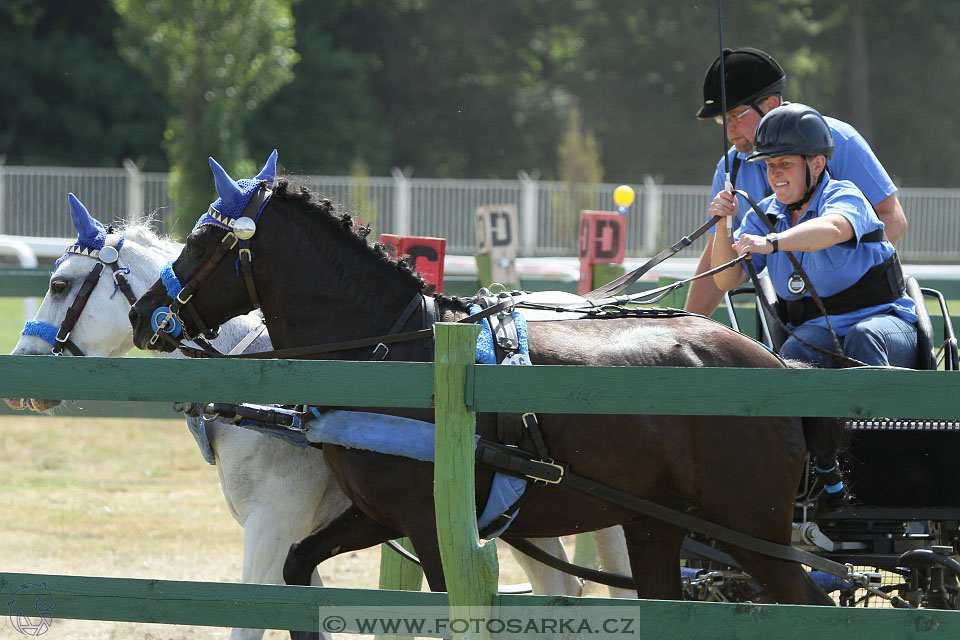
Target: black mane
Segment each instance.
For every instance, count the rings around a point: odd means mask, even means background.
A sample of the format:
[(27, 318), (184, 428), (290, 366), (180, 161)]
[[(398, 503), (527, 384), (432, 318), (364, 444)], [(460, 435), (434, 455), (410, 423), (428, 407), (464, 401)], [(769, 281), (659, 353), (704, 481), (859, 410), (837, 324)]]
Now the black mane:
[(370, 244), (367, 239), (370, 233), (370, 228), (359, 223), (350, 213), (345, 211), (336, 203), (320, 194), (316, 194), (303, 184), (291, 184), (287, 179), (279, 178), (273, 189), (273, 195), (281, 200), (298, 204), (300, 208), (312, 214), (316, 214), (321, 221), (359, 247), (369, 252), (381, 263), (390, 265), (419, 285), (421, 290), (426, 287), (424, 280), (406, 260), (392, 258), (380, 242)]

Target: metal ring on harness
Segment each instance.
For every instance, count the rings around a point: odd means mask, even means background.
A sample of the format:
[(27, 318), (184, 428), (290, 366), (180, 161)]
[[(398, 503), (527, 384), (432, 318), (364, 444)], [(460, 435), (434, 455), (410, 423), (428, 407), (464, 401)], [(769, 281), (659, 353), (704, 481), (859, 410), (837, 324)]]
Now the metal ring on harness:
[(176, 313), (168, 307), (164, 306), (156, 309), (151, 317), (151, 327), (155, 333), (155, 337), (159, 337), (160, 332), (164, 332), (176, 338), (181, 335), (183, 327), (182, 323)]

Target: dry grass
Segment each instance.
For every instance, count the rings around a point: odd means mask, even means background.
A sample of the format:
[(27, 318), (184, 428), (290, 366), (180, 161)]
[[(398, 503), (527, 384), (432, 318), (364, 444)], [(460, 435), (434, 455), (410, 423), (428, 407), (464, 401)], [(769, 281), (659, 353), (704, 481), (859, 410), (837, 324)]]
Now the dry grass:
[[(236, 582), (241, 574), (242, 530), (226, 509), (215, 467), (205, 464), (182, 420), (154, 420), (58, 418), (27, 414), (0, 418), (0, 545), (3, 550), (0, 572), (13, 572)], [(219, 628), (87, 621), (57, 620), (45, 637), (78, 640), (99, 640), (130, 638), (166, 640), (227, 638), (229, 631)], [(334, 558), (319, 567), (324, 584), (342, 587), (375, 588), (378, 580), (379, 550), (373, 549)], [(525, 580), (509, 554), (501, 553), (501, 582), (520, 582)], [(0, 618), (0, 640), (23, 638), (5, 619)], [(289, 637), (286, 632), (268, 631), (265, 637), (272, 640)]]

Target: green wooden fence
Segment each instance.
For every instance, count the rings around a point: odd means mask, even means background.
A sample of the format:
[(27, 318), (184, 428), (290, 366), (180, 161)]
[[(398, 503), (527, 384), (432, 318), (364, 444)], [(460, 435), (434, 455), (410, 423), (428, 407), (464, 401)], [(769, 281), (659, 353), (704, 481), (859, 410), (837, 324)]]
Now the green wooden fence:
[[(44, 584), (58, 603), (51, 617), (243, 627), (317, 630), (320, 607), (390, 607), (453, 606), (489, 616), (508, 607), (555, 606), (616, 606), (635, 619), (638, 637), (716, 638), (719, 629), (736, 638), (807, 637), (960, 638), (960, 616), (957, 612), (853, 609), (685, 602), (631, 601), (584, 598), (495, 595), (496, 569), (492, 544), (480, 547), (473, 515), (472, 434), (476, 411), (513, 411), (719, 415), (797, 415), (960, 419), (960, 376), (956, 372), (863, 370), (859, 371), (580, 367), (500, 367), (472, 364), (476, 327), (441, 324), (437, 326), (437, 364), (242, 360), (238, 361), (80, 358), (33, 356), (0, 356), (0, 395), (108, 400), (308, 403), (317, 405), (436, 407), (438, 422), (436, 486), (438, 528), (450, 595), (406, 592), (0, 573), (0, 602), (5, 602), (25, 584)], [(202, 380), (203, 398), (196, 397)]]

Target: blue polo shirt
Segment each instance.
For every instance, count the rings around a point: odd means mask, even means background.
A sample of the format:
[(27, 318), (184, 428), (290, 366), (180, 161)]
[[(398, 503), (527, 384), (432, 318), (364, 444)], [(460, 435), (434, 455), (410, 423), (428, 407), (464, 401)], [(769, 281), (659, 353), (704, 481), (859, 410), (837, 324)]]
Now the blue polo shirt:
[[(824, 117), (833, 134), (835, 148), (833, 155), (827, 162), (827, 171), (839, 180), (848, 180), (854, 183), (874, 206), (898, 190), (864, 138), (850, 124), (828, 117)], [(734, 185), (735, 189), (745, 191), (757, 202), (772, 194), (766, 174), (766, 165), (761, 161), (747, 163), (746, 158), (750, 155), (737, 152), (735, 147), (731, 147), (727, 154), (732, 172), (734, 160), (738, 157), (740, 163)], [(724, 161), (721, 157), (716, 169), (712, 186), (712, 196), (724, 189)], [(741, 223), (743, 216), (750, 206), (744, 198), (738, 196), (739, 213), (734, 223), (734, 229)], [(715, 234), (715, 227), (711, 227), (710, 232)]]
[[(825, 215), (841, 215), (850, 222), (854, 230), (854, 239), (814, 252), (793, 252), (821, 298), (841, 292), (854, 284), (872, 267), (882, 263), (892, 256), (896, 249), (886, 240), (879, 242), (859, 242), (863, 236), (883, 227), (870, 203), (854, 183), (846, 180), (832, 180), (827, 173), (798, 224)], [(894, 313), (909, 323), (916, 323), (915, 302), (905, 294), (893, 302), (862, 308), (848, 313), (830, 316), (831, 323), (838, 335), (843, 336), (850, 327), (869, 317)], [(777, 295), (784, 299), (793, 300), (810, 295), (798, 296), (790, 293), (786, 286), (795, 269), (784, 251), (771, 254), (752, 254), (754, 268), (759, 272), (766, 266)], [(783, 232), (791, 228), (791, 215), (786, 206), (770, 195), (758, 204), (768, 217), (775, 216), (774, 225), (777, 232)], [(734, 243), (745, 233), (764, 236), (769, 233), (768, 228), (751, 208), (734, 234)], [(821, 316), (804, 323), (827, 328), (826, 319)]]

